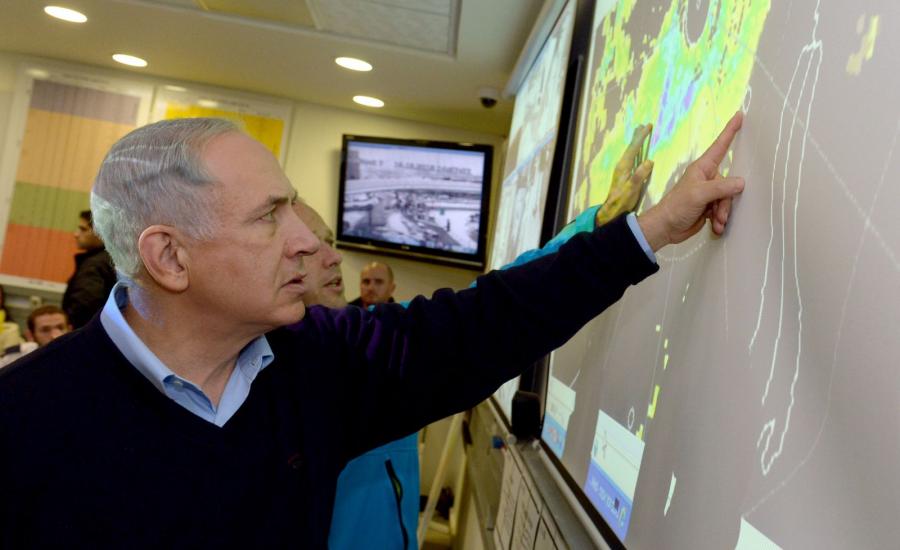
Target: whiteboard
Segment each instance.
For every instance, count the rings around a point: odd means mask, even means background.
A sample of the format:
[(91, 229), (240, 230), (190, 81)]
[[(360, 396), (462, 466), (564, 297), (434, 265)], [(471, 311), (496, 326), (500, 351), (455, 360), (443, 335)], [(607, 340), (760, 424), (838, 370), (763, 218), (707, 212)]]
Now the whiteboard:
[(726, 237), (714, 239), (708, 230), (657, 255), (661, 271), (636, 287), (552, 356), (543, 440), (627, 548), (896, 548), (900, 537), (900, 363), (900, 184), (900, 64), (900, 4), (889, 0), (850, 2), (730, 0), (631, 0), (596, 8), (579, 120), (570, 202), (571, 215), (603, 200), (609, 191), (608, 175), (638, 123), (654, 122), (649, 154), (656, 166), (642, 209), (651, 206), (706, 147), (736, 109), (747, 115), (722, 172), (746, 177), (747, 189), (736, 202)]

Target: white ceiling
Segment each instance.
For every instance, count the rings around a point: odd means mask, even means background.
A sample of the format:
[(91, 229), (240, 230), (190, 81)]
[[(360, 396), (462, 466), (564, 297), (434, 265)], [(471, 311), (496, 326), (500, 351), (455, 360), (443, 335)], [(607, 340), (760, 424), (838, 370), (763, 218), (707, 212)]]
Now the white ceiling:
[[(0, 0), (0, 50), (138, 72), (165, 78), (220, 86), (350, 109), (373, 111), (350, 101), (355, 94), (378, 96), (387, 104), (377, 114), (506, 135), (511, 117), (512, 100), (502, 100), (492, 110), (481, 107), (477, 89), (486, 86), (503, 89), (542, 5), (543, 0), (47, 0)], [(53, 19), (42, 12), (45, 2), (80, 10), (89, 17), (82, 26)], [(353, 73), (332, 63), (336, 56), (361, 57), (376, 67), (370, 73)], [(111, 54), (119, 52), (140, 56), (150, 63), (146, 69), (129, 69), (112, 61)]]

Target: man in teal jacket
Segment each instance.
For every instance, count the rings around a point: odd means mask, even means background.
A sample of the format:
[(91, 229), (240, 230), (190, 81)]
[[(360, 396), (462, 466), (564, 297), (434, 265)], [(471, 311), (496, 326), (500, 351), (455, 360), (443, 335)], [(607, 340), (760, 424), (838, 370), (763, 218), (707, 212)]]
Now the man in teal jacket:
[[(404, 548), (413, 550), (418, 547), (415, 538), (419, 504), (419, 470), (417, 435), (414, 433), (355, 458), (345, 468), (339, 477), (329, 538), (329, 549), (369, 548)], [(347, 307), (340, 264), (343, 258), (335, 248), (333, 232), (315, 210), (301, 202), (294, 207), (301, 219), (319, 239), (321, 244), (317, 252), (305, 258), (307, 291), (302, 297), (307, 306), (321, 305), (332, 308)]]
[[(418, 545), (415, 537), (419, 511), (419, 468), (417, 438), (415, 433), (358, 456), (346, 466), (339, 478), (329, 539), (329, 547), (337, 550), (364, 547), (417, 549)], [(604, 204), (588, 208), (543, 247), (525, 252), (502, 269), (525, 263), (555, 251), (578, 232), (589, 231), (636, 207), (652, 169), (652, 162), (647, 160), (635, 167), (635, 161), (651, 129), (650, 125), (637, 127), (632, 141), (613, 173), (609, 196)], [(320, 250), (305, 259), (309, 291), (302, 297), (307, 306), (320, 305), (333, 308), (346, 307), (341, 266), (342, 257), (334, 247), (334, 234), (318, 213), (308, 205), (299, 202), (295, 209), (301, 219), (321, 241)]]

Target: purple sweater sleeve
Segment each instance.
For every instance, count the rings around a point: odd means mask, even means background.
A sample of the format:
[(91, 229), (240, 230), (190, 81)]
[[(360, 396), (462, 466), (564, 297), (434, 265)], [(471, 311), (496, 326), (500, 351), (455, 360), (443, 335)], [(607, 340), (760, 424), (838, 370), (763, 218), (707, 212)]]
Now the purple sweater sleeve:
[(324, 343), (334, 382), (342, 385), (346, 399), (342, 405), (348, 436), (348, 452), (353, 455), (412, 432), (433, 421), (472, 406), (489, 396), (498, 386), (571, 338), (582, 326), (620, 298), (628, 287), (658, 270), (637, 243), (623, 216), (595, 230), (574, 236), (558, 252), (502, 271), (493, 271), (479, 278), (476, 286), (462, 291), (438, 290), (430, 299), (420, 296), (410, 302), (407, 309), (397, 304), (386, 304), (367, 311), (355, 307), (338, 310), (311, 308), (307, 317), (297, 328), (313, 338), (307, 342)]

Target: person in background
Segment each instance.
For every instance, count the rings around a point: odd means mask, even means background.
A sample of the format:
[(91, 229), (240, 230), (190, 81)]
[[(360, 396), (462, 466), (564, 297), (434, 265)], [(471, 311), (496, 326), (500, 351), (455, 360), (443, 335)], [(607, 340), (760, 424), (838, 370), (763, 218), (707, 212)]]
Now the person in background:
[(71, 331), (72, 327), (64, 310), (58, 306), (52, 305), (44, 305), (36, 308), (32, 311), (27, 320), (27, 325), (26, 338), (30, 341), (37, 343), (39, 346), (43, 346), (62, 335)]
[(0, 368), (10, 364), (21, 357), (52, 341), (62, 335), (70, 332), (72, 328), (65, 313), (60, 307), (53, 305), (45, 305), (34, 309), (30, 314), (27, 320), (26, 341), (17, 345), (3, 350), (3, 354), (0, 358)]
[(738, 113), (718, 138), (655, 206), (640, 215), (621, 216), (591, 232), (575, 235), (555, 253), (520, 266), (483, 275), (476, 286), (457, 292), (445, 289), (402, 306), (386, 304), (373, 309), (305, 307), (305, 258), (318, 251), (319, 241), (292, 209), (296, 193), (272, 153), (227, 121), (201, 118), (162, 121), (134, 130), (114, 144), (102, 164), (90, 197), (97, 225), (122, 276), (102, 311), (86, 326), (0, 371), (0, 547), (90, 546), (95, 547), (327, 547), (338, 475), (351, 459), (443, 417), (476, 405), (621, 298), (627, 289), (659, 270), (654, 252), (695, 235), (709, 219), (716, 235), (724, 233), (733, 197), (745, 188), (742, 178), (721, 178), (717, 170), (742, 122)]
[(77, 329), (85, 325), (95, 314), (101, 310), (116, 280), (115, 268), (101, 238), (94, 232), (91, 210), (85, 210), (80, 213), (79, 222), (74, 235), (78, 249), (84, 251), (75, 255), (75, 271), (68, 281), (61, 305), (68, 316), (72, 326)]
[(394, 303), (393, 294), (396, 288), (393, 272), (389, 265), (379, 262), (372, 262), (363, 268), (360, 275), (360, 296), (350, 302), (351, 305), (366, 308), (372, 305), (383, 303)]
[(341, 264), (343, 259), (341, 254), (334, 247), (335, 242), (334, 233), (317, 212), (299, 198), (293, 208), (300, 219), (312, 232), (319, 239), (319, 247), (317, 251), (304, 259), (304, 265), (307, 270), (306, 291), (302, 296), (303, 301), (307, 307), (318, 305), (336, 309), (346, 307), (348, 303), (345, 297)]
[[(411, 550), (418, 548), (415, 536), (419, 509), (419, 468), (417, 442), (417, 434), (414, 433), (369, 451), (350, 461), (340, 474), (337, 484), (334, 508), (327, 546), (334, 550), (362, 548), (400, 548)], [(320, 241), (318, 251), (305, 258), (307, 292), (302, 295), (306, 307), (321, 306), (332, 308), (343, 308), (349, 305), (345, 297), (341, 267), (342, 256), (334, 247), (334, 234), (318, 213), (309, 205), (299, 201), (294, 208), (300, 219)]]
[[(350, 461), (339, 476), (328, 546), (334, 550), (362, 548), (401, 548), (413, 550), (419, 547), (416, 538), (419, 504), (419, 484), (418, 436), (414, 433), (370, 451)], [(542, 248), (525, 253), (503, 269), (552, 253), (577, 233), (590, 231), (635, 208), (652, 170), (652, 161), (647, 160), (635, 168), (634, 161), (652, 126), (647, 125), (638, 127), (633, 139), (613, 173), (609, 195), (605, 203), (588, 209)], [(302, 295), (305, 306), (346, 307), (341, 267), (342, 256), (334, 247), (334, 233), (315, 210), (302, 200), (293, 207), (301, 220), (321, 242), (318, 250), (304, 259), (307, 270), (307, 291)]]

